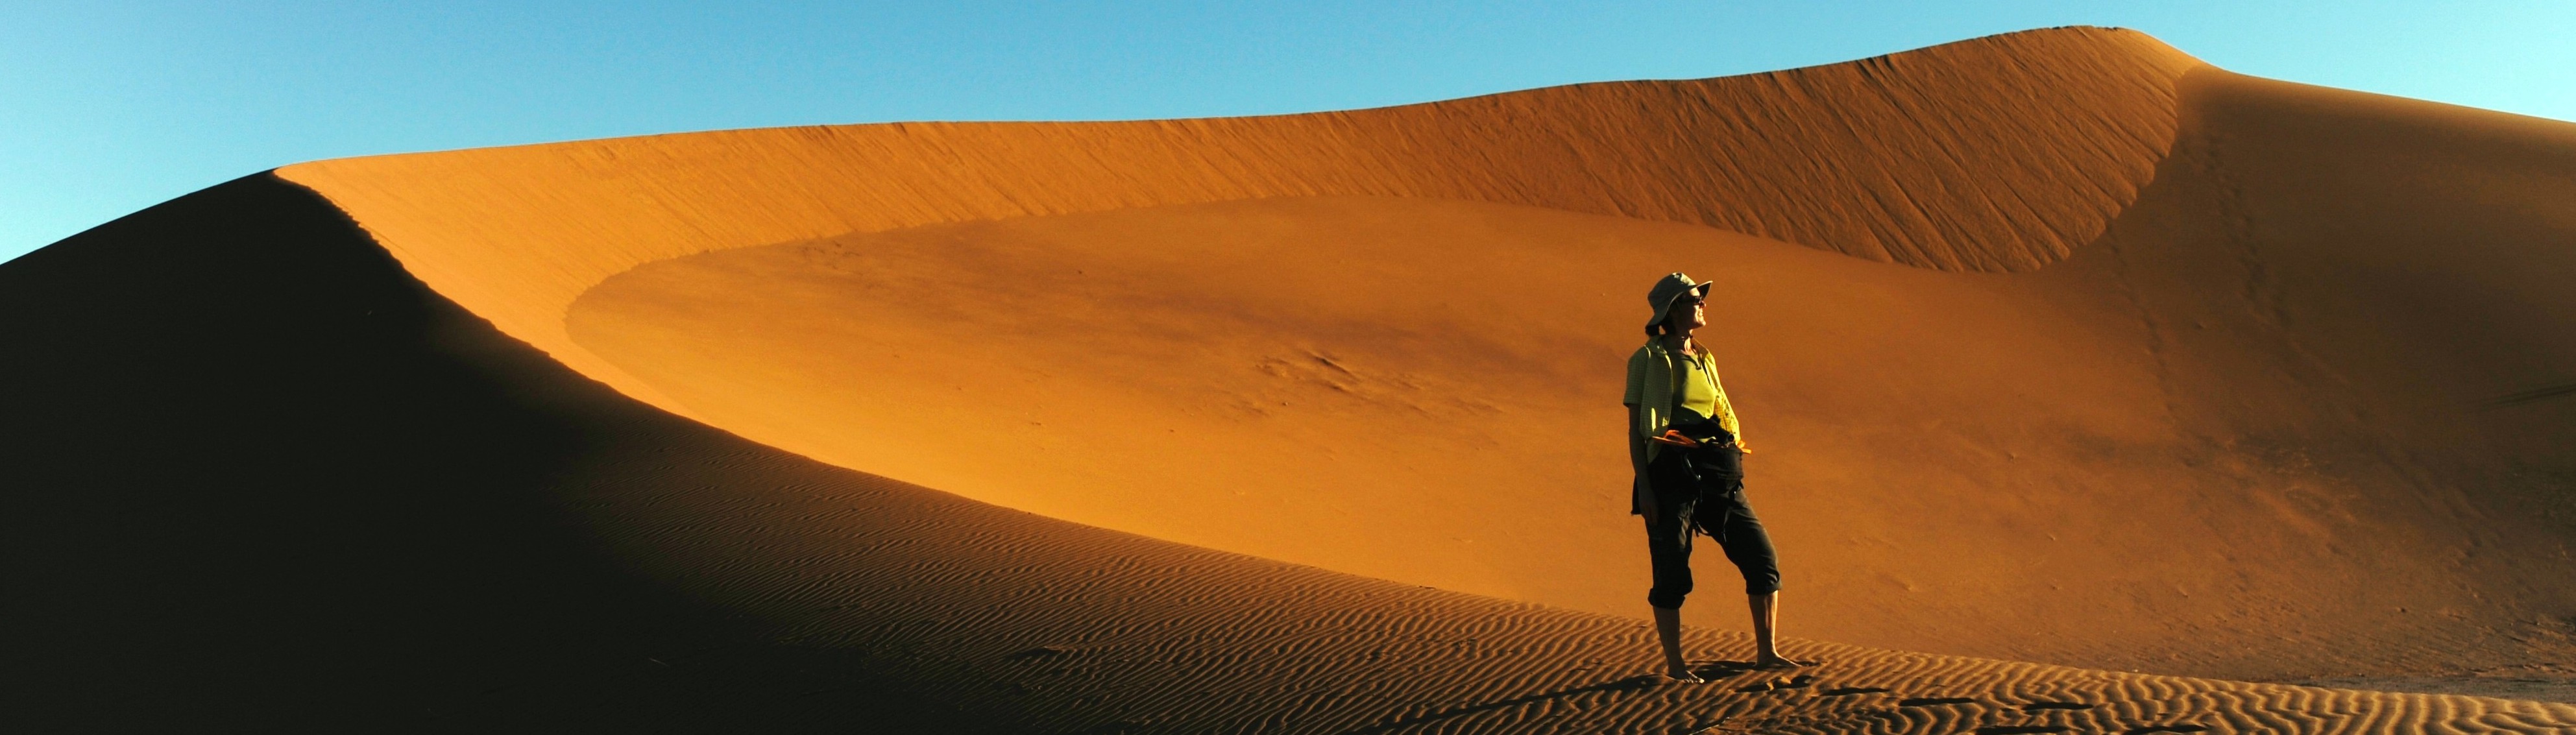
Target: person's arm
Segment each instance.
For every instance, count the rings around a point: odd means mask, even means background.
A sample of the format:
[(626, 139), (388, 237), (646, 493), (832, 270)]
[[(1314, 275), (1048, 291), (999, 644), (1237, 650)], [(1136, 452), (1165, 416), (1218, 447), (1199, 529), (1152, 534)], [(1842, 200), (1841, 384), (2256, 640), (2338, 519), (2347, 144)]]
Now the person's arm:
[(1622, 432), (1627, 438), (1634, 475), (1632, 481), (1632, 494), (1648, 522), (1652, 523), (1658, 518), (1654, 495), (1647, 486), (1646, 440), (1637, 431), (1640, 410), (1637, 404), (1627, 404), (1627, 423)]

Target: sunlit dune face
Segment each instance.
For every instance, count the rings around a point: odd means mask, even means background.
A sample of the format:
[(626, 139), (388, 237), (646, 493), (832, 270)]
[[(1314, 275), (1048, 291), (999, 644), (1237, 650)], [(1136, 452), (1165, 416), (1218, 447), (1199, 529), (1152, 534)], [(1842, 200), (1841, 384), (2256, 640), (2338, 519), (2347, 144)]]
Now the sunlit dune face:
[[(1995, 452), (1940, 452), (1956, 435), (1895, 445), (1862, 437), (1969, 419), (2016, 427), (2000, 438), (2035, 463), (2162, 443), (2153, 382), (2124, 340), (2133, 321), (2042, 308), (2033, 282), (2016, 295), (1994, 288), (2014, 278), (1892, 266), (1711, 229), (1530, 208), (1438, 200), (1309, 197), (941, 226), (729, 251), (651, 264), (611, 279), (578, 300), (567, 323), (576, 340), (723, 429), (828, 461), (1069, 520), (1369, 575), (1610, 612), (1634, 607), (1645, 573), (1624, 502), (1628, 482), (1620, 398), (1626, 356), (1642, 343), (1639, 287), (1672, 270), (1733, 273), (1717, 306), (1676, 306), (1669, 323), (1688, 330), (1719, 310), (1735, 321), (1718, 353), (1748, 432), (1790, 446), (1753, 483), (1800, 573), (1830, 597), (1876, 592), (1889, 561), (1843, 539), (1896, 537), (1974, 557), (2017, 554), (2023, 539), (1952, 549), (1957, 525), (1905, 523), (1926, 513), (1981, 525), (2023, 502), (1979, 476), (1852, 485), (1853, 472), (1906, 474)], [(2044, 399), (2027, 404), (1990, 398), (2001, 384)], [(1926, 573), (1948, 576), (1975, 565), (1924, 563)], [(1829, 615), (1870, 618), (1867, 606)]]
[[(574, 303), (565, 325), (578, 342), (716, 427), (836, 464), (1067, 520), (1375, 577), (1611, 613), (1633, 613), (1646, 582), (1627, 492), (1620, 394), (1626, 356), (1641, 344), (1639, 288), (1674, 270), (1725, 275), (1701, 307), (1674, 311), (1674, 327), (1726, 319), (1709, 343), (1749, 438), (1763, 446), (1747, 486), (1781, 550), (1804, 630), (1819, 636), (1905, 645), (1925, 637), (1989, 652), (2188, 634), (2203, 589), (2240, 586), (2317, 597), (2418, 573), (2422, 550), (2382, 528), (2406, 495), (2330, 493), (2353, 482), (2306, 449), (2386, 427), (2332, 411), (2338, 384), (2299, 377), (2325, 342), (2287, 343), (2230, 298), (2153, 280), (2237, 261), (2186, 245), (2096, 250), (2037, 274), (1950, 273), (1878, 263), (1707, 228), (1476, 202), (1338, 196), (1271, 199), (945, 225), (716, 252), (648, 264), (607, 280)], [(2375, 583), (2335, 571), (2359, 564), (2384, 572)]]

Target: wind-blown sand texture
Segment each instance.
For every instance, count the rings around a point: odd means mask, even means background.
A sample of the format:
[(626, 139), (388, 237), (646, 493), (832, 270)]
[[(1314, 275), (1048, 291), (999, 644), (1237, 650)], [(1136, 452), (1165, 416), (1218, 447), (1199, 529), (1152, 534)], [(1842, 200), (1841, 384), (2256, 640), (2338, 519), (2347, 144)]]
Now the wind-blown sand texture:
[[(2229, 75), (2132, 32), (2074, 28), (2012, 34), (1826, 67), (1698, 81), (1582, 85), (1378, 110), (1196, 121), (872, 125), (705, 133), (305, 163), (200, 191), (0, 265), (0, 479), (6, 553), (5, 720), (43, 732), (203, 725), (366, 728), (1183, 732), (2554, 732), (2576, 727), (2576, 706), (2218, 681), (2435, 674), (2576, 659), (2576, 455), (2576, 126)], [(1827, 659), (1800, 678), (1713, 665), (1713, 686), (1649, 685), (1643, 552), (1625, 508), (1617, 369), (1638, 340), (1643, 285), (1674, 268), (1717, 280), (1711, 338), (1754, 447), (1752, 492), (1786, 559), (1792, 651)], [(1740, 608), (1713, 553), (1688, 612), (1703, 654), (1743, 657)]]

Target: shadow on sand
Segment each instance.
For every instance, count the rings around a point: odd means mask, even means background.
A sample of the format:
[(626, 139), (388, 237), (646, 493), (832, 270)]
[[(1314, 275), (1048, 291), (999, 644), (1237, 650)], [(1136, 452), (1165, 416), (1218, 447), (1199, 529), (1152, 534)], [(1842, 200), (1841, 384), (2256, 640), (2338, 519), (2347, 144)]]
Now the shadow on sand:
[[(1580, 686), (1451, 708), (1345, 731), (1340, 735), (1370, 735), (1395, 731), (1420, 725), (1592, 693), (1629, 693), (1645, 691), (1667, 686), (1687, 686), (1676, 682), (1670, 682), (1658, 674), (1644, 674)], [(1712, 683), (1694, 686), (1712, 687), (1717, 680), (1731, 677), (1753, 670), (1750, 662), (1718, 661), (1701, 666), (1695, 672)]]

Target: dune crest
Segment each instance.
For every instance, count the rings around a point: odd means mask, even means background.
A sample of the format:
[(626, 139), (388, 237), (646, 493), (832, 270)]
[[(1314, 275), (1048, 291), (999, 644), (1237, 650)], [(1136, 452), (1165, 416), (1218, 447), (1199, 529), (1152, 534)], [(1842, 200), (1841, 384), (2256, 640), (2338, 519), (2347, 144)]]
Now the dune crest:
[(710, 132), (324, 161), (286, 166), (278, 174), (328, 195), (426, 282), (520, 338), (631, 395), (686, 413), (564, 337), (561, 317), (579, 292), (635, 265), (696, 253), (940, 223), (1283, 196), (1350, 195), (1455, 198), (1708, 225), (1880, 260), (1950, 270), (2006, 271), (2036, 269), (2096, 236), (2152, 174), (2174, 131), (2174, 80), (2199, 62), (2142, 34), (2117, 29), (2065, 28), (2000, 35), (1841, 64), (1695, 81), (1595, 83), (1371, 110), (1262, 117), (1086, 123), (905, 123)]

